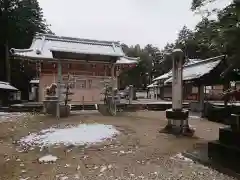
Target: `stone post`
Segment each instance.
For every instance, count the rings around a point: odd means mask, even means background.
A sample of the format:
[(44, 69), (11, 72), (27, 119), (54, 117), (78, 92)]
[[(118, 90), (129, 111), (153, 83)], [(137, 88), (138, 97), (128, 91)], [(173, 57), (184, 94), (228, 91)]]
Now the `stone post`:
[(132, 104), (133, 98), (133, 85), (129, 85), (129, 104)]
[(57, 95), (58, 99), (56, 105), (57, 105), (56, 110), (56, 116), (59, 120), (60, 118), (60, 111), (61, 95), (61, 91), (62, 75), (62, 71), (61, 62), (62, 61), (58, 60), (58, 76), (57, 91)]
[(182, 108), (183, 88), (183, 79), (182, 81), (183, 65), (184, 55), (181, 49), (175, 49), (172, 54), (173, 65), (172, 94), (172, 109), (166, 110), (166, 116), (168, 120), (168, 124), (165, 128), (168, 132), (173, 133), (188, 135), (192, 135), (193, 131), (189, 128), (188, 122), (188, 118), (189, 114), (188, 110)]
[(172, 54), (173, 62), (173, 72), (172, 89), (172, 106), (173, 110), (181, 110), (182, 108), (182, 73), (183, 56), (183, 52), (179, 49), (175, 49)]

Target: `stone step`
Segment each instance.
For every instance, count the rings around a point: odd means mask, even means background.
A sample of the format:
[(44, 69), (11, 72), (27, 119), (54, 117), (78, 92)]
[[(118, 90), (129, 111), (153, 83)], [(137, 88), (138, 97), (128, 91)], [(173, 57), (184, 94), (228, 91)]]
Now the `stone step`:
[(240, 173), (240, 148), (234, 146), (230, 146), (223, 144), (218, 141), (213, 141), (215, 142), (209, 142), (208, 145), (208, 155), (209, 159), (210, 159), (221, 164), (225, 167), (231, 169), (236, 172), (239, 173)]
[(229, 127), (225, 128), (220, 128), (219, 131), (219, 139), (220, 143), (227, 145), (239, 147), (240, 149), (240, 131), (234, 131)]
[(87, 104), (85, 105), (73, 105), (71, 106), (71, 110), (75, 111), (80, 110), (96, 110), (96, 108), (95, 104)]

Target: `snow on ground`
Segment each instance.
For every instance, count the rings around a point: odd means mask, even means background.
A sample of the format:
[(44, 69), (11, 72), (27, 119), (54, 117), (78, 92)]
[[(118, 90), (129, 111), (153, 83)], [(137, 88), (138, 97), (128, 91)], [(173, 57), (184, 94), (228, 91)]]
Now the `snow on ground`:
[(81, 124), (76, 127), (72, 127), (64, 129), (60, 129), (52, 128), (43, 130), (38, 133), (33, 133), (27, 136), (20, 139), (20, 144), (24, 146), (37, 146), (42, 147), (61, 144), (68, 145), (81, 145), (92, 144), (104, 141), (106, 139), (111, 138), (117, 134), (119, 133), (112, 125), (96, 124)]
[(28, 115), (26, 113), (22, 113), (16, 112), (12, 113), (4, 112), (0, 112), (0, 122), (10, 121), (14, 119), (15, 120), (19, 118), (25, 117)]
[(39, 162), (42, 163), (55, 162), (58, 158), (56, 156), (50, 155), (45, 155), (47, 156), (42, 156), (44, 157), (39, 158)]
[(170, 157), (170, 159), (177, 160), (179, 160), (189, 162), (194, 162), (192, 160), (184, 156), (180, 153), (179, 153), (174, 156)]

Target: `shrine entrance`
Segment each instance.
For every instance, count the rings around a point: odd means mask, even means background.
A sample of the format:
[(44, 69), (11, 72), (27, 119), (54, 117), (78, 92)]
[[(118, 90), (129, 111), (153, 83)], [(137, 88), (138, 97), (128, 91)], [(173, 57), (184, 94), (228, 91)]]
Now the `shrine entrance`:
[(106, 82), (110, 83), (111, 79), (108, 77), (89, 76), (77, 75), (70, 74), (68, 75), (63, 75), (62, 82), (64, 84), (69, 84), (70, 90), (73, 93), (71, 97), (71, 103), (74, 104), (79, 104), (83, 105), (88, 104), (100, 104), (104, 99), (104, 93), (103, 95), (104, 87), (104, 83)]
[[(39, 75), (39, 102), (55, 103), (54, 107), (56, 107), (56, 116), (60, 117), (59, 113), (65, 99), (68, 94), (70, 96), (66, 99), (70, 102), (67, 104), (101, 104), (104, 97), (102, 94), (104, 87), (104, 82), (110, 80), (111, 82), (112, 89), (117, 88), (117, 84), (116, 69), (123, 65), (136, 63), (137, 59), (126, 57), (122, 49), (120, 42), (116, 41), (107, 41), (84, 39), (80, 38), (66, 37), (44, 34), (36, 34), (29, 49), (17, 49), (13, 48), (10, 50), (13, 57), (24, 61), (27, 60), (39, 65), (38, 71)], [(117, 64), (122, 64), (117, 67), (114, 66)], [(64, 108), (67, 106), (65, 102)]]

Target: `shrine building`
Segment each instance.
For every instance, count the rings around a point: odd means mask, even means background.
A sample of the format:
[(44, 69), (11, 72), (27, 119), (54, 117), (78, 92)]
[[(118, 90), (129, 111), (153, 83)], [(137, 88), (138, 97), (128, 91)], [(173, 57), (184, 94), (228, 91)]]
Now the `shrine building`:
[(72, 103), (82, 103), (82, 101), (86, 102), (99, 102), (101, 98), (100, 95), (104, 86), (102, 81), (108, 80), (112, 77), (114, 77), (114, 86), (118, 89), (118, 78), (121, 72), (127, 69), (132, 68), (136, 65), (138, 58), (127, 57), (123, 51), (120, 42), (114, 41), (103, 41), (86, 39), (67, 37), (58, 36), (46, 34), (36, 34), (29, 49), (18, 49), (12, 48), (11, 51), (12, 56), (17, 60), (21, 60), (37, 70), (36, 78), (38, 83), (38, 89), (37, 91), (38, 101), (44, 101), (46, 87), (51, 85), (53, 83), (57, 83), (59, 77), (58, 70), (59, 63), (61, 60), (61, 80), (63, 84), (67, 82), (71, 76), (71, 91), (73, 92), (72, 99)]

